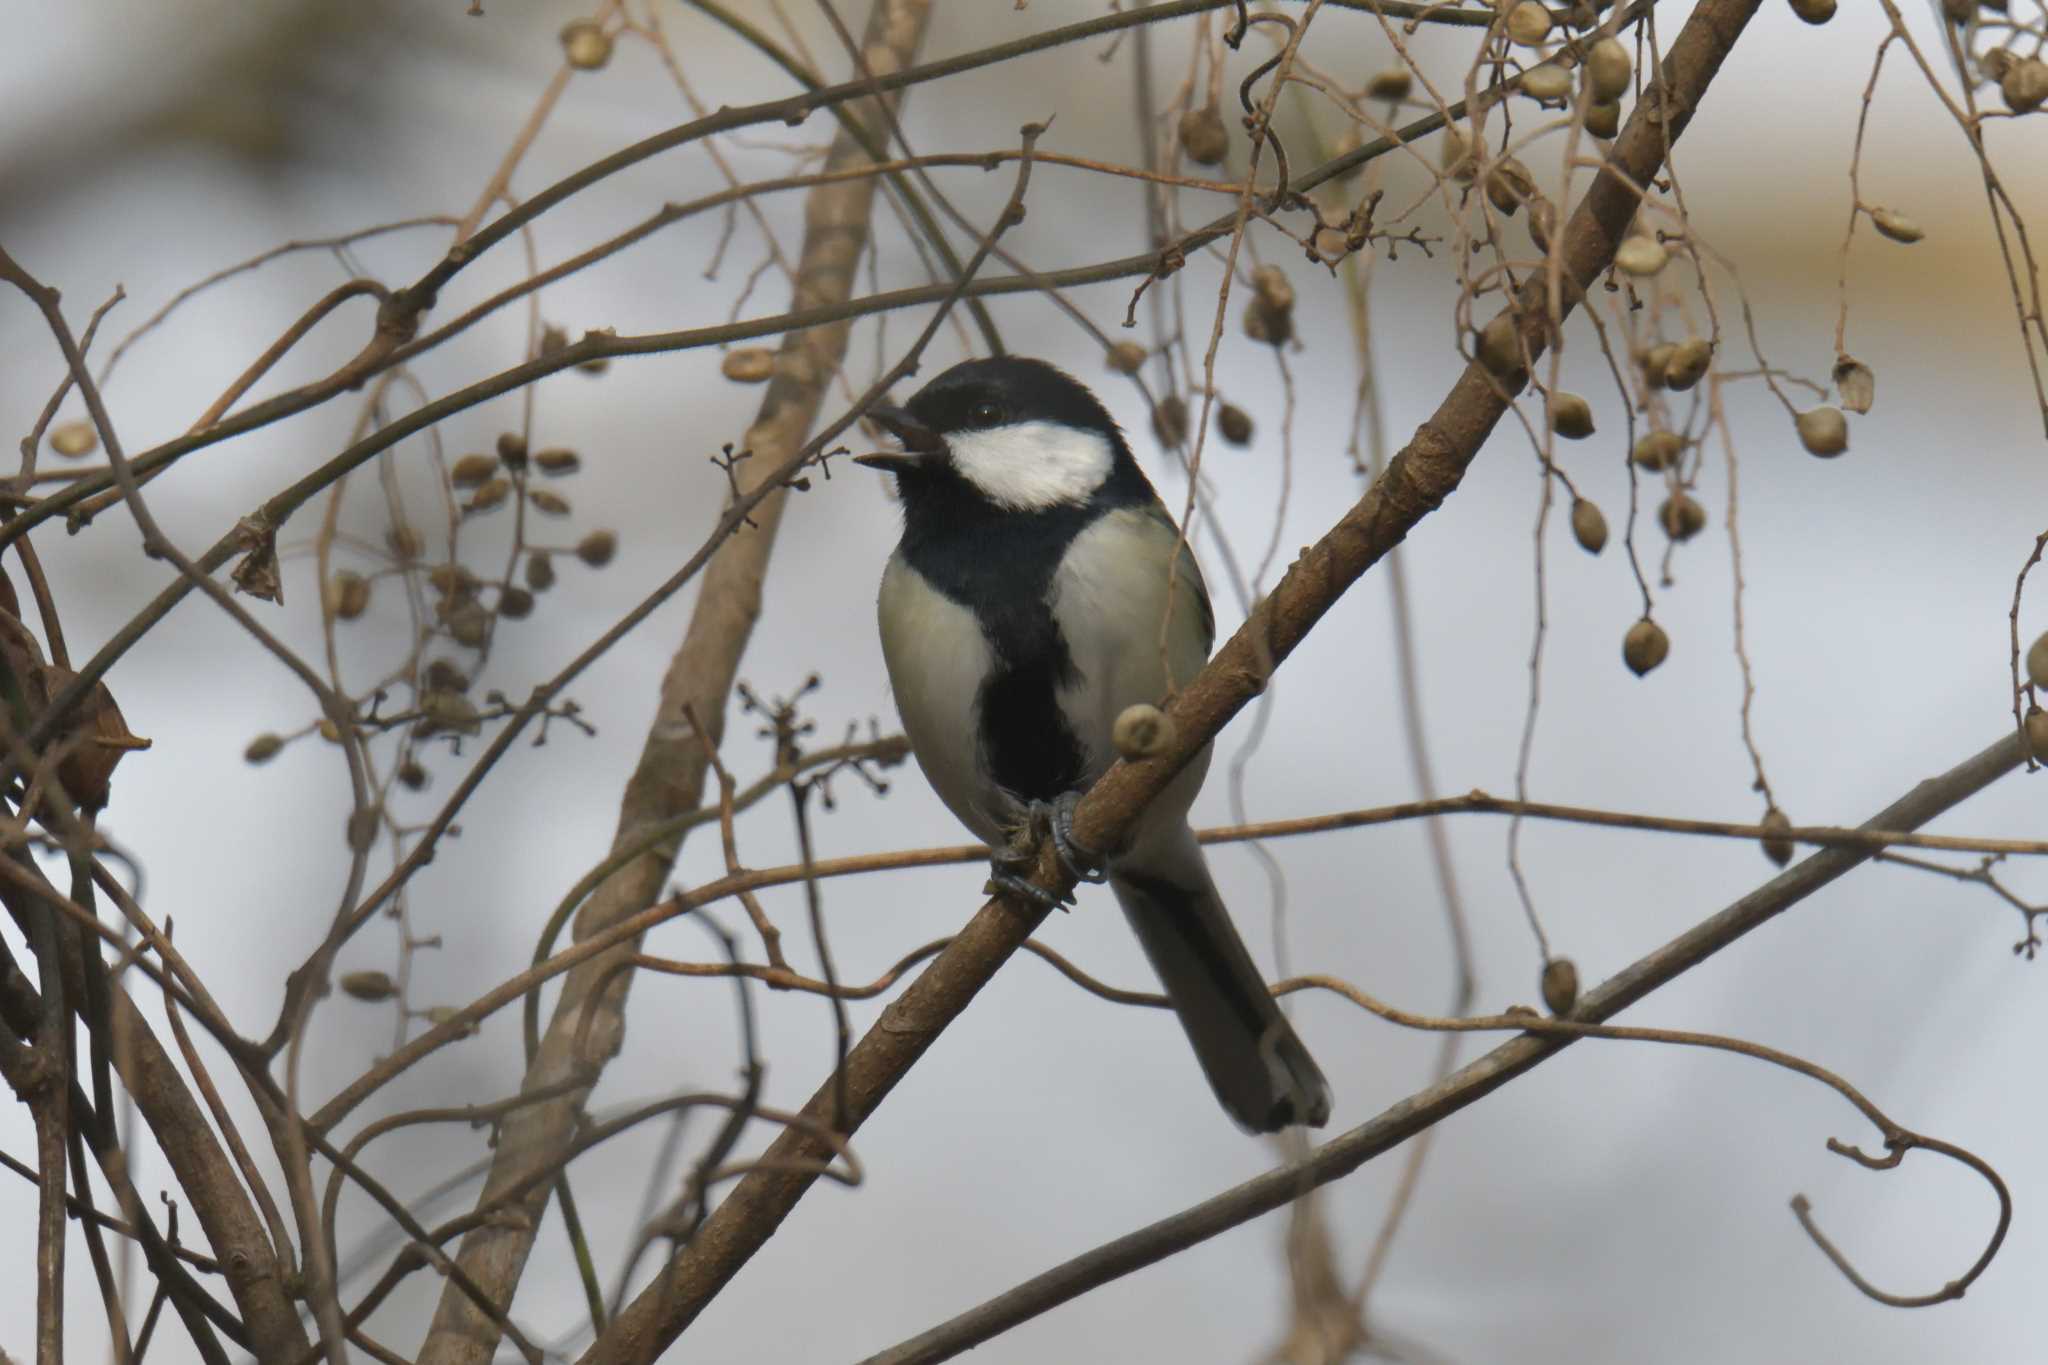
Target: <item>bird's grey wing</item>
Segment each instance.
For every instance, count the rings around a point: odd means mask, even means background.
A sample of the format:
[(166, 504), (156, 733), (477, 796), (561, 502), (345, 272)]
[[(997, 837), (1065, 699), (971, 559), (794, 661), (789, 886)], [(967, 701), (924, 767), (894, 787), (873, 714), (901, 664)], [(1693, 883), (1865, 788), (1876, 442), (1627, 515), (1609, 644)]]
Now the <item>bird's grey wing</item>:
[(1217, 1099), (1241, 1126), (1253, 1132), (1271, 1132), (1296, 1124), (1321, 1126), (1329, 1119), (1331, 1100), (1328, 1083), (1275, 1001), (1222, 903), (1192, 830), (1178, 821), (1172, 832), (1156, 832), (1141, 849), (1111, 864), (1110, 885), (1160, 979)]
[(939, 591), (898, 556), (892, 556), (885, 570), (878, 598), (880, 637), (887, 671), (905, 730), (918, 763), (940, 798), (977, 836), (992, 844), (1001, 842), (1015, 815), (1004, 808), (1008, 802), (986, 773), (979, 756), (978, 692), (994, 665), (993, 651), (972, 612)]

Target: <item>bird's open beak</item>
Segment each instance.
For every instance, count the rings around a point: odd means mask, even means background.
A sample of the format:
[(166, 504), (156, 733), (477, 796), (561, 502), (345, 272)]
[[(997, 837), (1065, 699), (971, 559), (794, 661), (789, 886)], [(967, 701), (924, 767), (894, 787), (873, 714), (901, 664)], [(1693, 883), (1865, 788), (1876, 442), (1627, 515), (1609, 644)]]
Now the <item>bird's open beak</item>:
[(878, 452), (853, 456), (854, 463), (888, 472), (911, 471), (943, 459), (948, 454), (944, 438), (900, 408), (886, 405), (877, 405), (869, 409), (866, 415), (899, 441), (904, 448), (900, 451)]

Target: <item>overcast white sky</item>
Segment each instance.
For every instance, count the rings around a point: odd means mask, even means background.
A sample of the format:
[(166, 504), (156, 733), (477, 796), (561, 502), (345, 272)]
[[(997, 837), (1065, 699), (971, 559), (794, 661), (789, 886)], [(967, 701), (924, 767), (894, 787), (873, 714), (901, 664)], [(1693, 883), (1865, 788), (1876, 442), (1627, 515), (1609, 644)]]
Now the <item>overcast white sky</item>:
[[(1841, 1071), (1904, 1125), (1969, 1146), (2004, 1173), (2018, 1208), (2002, 1257), (1962, 1303), (1905, 1314), (1859, 1298), (1803, 1237), (1785, 1206), (1796, 1190), (1880, 1286), (1929, 1291), (1973, 1260), (1995, 1213), (1982, 1182), (1926, 1154), (1877, 1176), (1827, 1154), (1824, 1140), (1877, 1141), (1830, 1091), (1741, 1059), (1620, 1044), (1579, 1046), (1448, 1123), (1372, 1310), (1374, 1324), (1453, 1362), (2037, 1359), (2039, 1279), (2048, 1269), (2040, 969), (2013, 957), (2019, 917), (1985, 893), (1901, 869), (1865, 869), (1624, 1016), (1766, 1041)], [(1840, 461), (1811, 460), (1761, 390), (1734, 397), (1756, 733), (1783, 806), (1802, 823), (1854, 823), (1992, 740), (2009, 721), (2004, 651), (2013, 580), (2048, 506), (2042, 434), (1974, 167), (1934, 102), (1896, 56), (1871, 123), (1863, 193), (1918, 217), (1929, 239), (1911, 250), (1858, 239), (1848, 349), (1877, 372), (1877, 405)], [(182, 1), (50, 9), (0, 56), (0, 241), (83, 316), (120, 283), (117, 337), (192, 280), (281, 242), (469, 204), (556, 64), (563, 5), (379, 5), (332, 13)], [(1279, 1156), (1222, 1118), (1167, 1016), (1112, 1007), (1020, 959), (946, 1035), (858, 1138), (867, 1184), (818, 1188), (692, 1330), (690, 1359), (823, 1362), (866, 1356), (1063, 1259), (1269, 1168)], [(111, 677), (132, 728), (157, 744), (122, 765), (106, 826), (147, 868), (149, 902), (246, 1033), (267, 1032), (283, 974), (322, 934), (341, 888), (346, 782), (336, 750), (310, 742), (257, 771), (238, 757), (255, 732), (305, 725), (314, 707), (289, 676), (205, 602), (189, 602)], [(1636, 588), (1616, 550), (1588, 559), (1555, 520), (1547, 536), (1550, 634), (1531, 791), (1552, 800), (1742, 821), (1759, 813), (1737, 729), (1724, 463), (1716, 452), (1700, 492), (1712, 519), (1659, 597), (1672, 659), (1639, 681), (1616, 658)], [(1831, 367), (1847, 150), (1880, 19), (1856, 6), (1815, 30), (1768, 4), (1679, 152), (1693, 223), (1741, 270), (1771, 362), (1820, 378)], [(667, 606), (571, 689), (598, 730), (511, 755), (415, 888), (418, 1004), (461, 1003), (524, 965), (548, 910), (604, 848), (688, 601)], [(572, 530), (615, 528), (623, 550), (604, 573), (575, 570), (503, 639), (483, 684), (523, 697), (693, 551), (724, 494), (706, 457), (741, 434), (758, 398), (694, 352), (551, 378), (536, 390), (535, 442), (582, 451)], [(1507, 428), (1407, 553), (1434, 761), (1445, 790), (1510, 791), (1527, 689), (1536, 462)], [(878, 480), (844, 468), (792, 504), (744, 677), (769, 694), (821, 672), (820, 734), (894, 718), (872, 632), (873, 587), (897, 524)], [(1412, 798), (1380, 575), (1342, 602), (1282, 673), (1246, 785), (1254, 817), (1308, 814)], [(1252, 1360), (1279, 1339), (1286, 1307), (1280, 1219), (1266, 1218), (1063, 1307), (979, 1350), (976, 1360)], [(1281, 843), (1289, 959), (1419, 1011), (1442, 1008), (1451, 981), (1443, 919), (1420, 828), (1392, 827)], [(1532, 825), (1523, 860), (1552, 942), (1596, 982), (1764, 879), (1770, 869), (1750, 845)], [(175, 434), (342, 269), (309, 253), (203, 297), (126, 359), (108, 394), (132, 449)], [(1045, 149), (1130, 158), (1128, 66), (1073, 49), (915, 92), (905, 122), (921, 151), (1012, 146), (1019, 123), (1057, 113)], [(544, 316), (571, 329), (667, 330), (724, 317), (762, 254), (744, 225), (716, 282), (702, 278), (722, 225), (707, 215), (548, 292)], [(1281, 563), (1358, 494), (1347, 456), (1352, 358), (1339, 297), (1294, 264), (1306, 347), (1288, 357), (1300, 399)], [(345, 404), (199, 454), (151, 489), (168, 531), (195, 550), (347, 440), (355, 409)], [(728, 986), (650, 978), (635, 988), (626, 1048), (595, 1095), (596, 1109), (736, 1081)], [(955, 868), (831, 884), (824, 893), (841, 973), (865, 980), (978, 905), (981, 872)], [(522, 193), (686, 115), (658, 63), (629, 43), (601, 76), (580, 76), (513, 185)], [(1395, 440), (1430, 412), (1449, 373), (1448, 265), (1409, 250), (1379, 272), (1378, 341)], [(1326, 997), (1298, 997), (1295, 1016), (1338, 1092), (1334, 1135), (1420, 1086), (1435, 1046)], [(119, 512), (76, 539), (40, 531), (75, 651), (93, 648), (166, 581)], [(1534, 1000), (1539, 960), (1506, 873), (1502, 823), (1474, 817), (1450, 829), (1477, 942), (1480, 1009)], [(1211, 447), (1231, 542), (1253, 559), (1271, 535), (1282, 486), (1275, 370), (1232, 326), (1221, 373), (1262, 430), (1251, 450)], [(1044, 168), (1013, 246), (1040, 267), (1139, 248), (1138, 198), (1127, 185)], [(533, 238), (548, 263), (718, 180), (700, 152), (664, 156), (544, 217)], [(880, 801), (849, 780), (817, 830), (824, 855), (959, 841), (960, 831), (912, 771)], [(1010, 344), (1096, 379), (1171, 502), (1182, 497), (1132, 389), (1108, 382), (1090, 343), (1039, 300), (993, 303)], [(486, 1101), (517, 1088), (520, 1046), (511, 1014), (392, 1088), (385, 1106)], [(831, 1016), (815, 998), (760, 997), (770, 1102), (795, 1106), (825, 1073)], [(649, 1130), (576, 1169), (578, 1196), (608, 1268), (631, 1233), (659, 1135)], [(301, 1086), (317, 1100), (390, 1045), (390, 1015), (337, 997), (317, 1013)], [(29, 308), (0, 305), (0, 427), (25, 432), (59, 372)], [(788, 86), (678, 6), (663, 12), (708, 105), (758, 98)], [(0, 1348), (30, 1351), (33, 1188), (0, 1183)], [(1150, 985), (1121, 919), (1099, 892), (1046, 928), (1047, 941), (1114, 984)], [(933, 57), (1086, 17), (1096, 6), (1036, 0), (1028, 7), (944, 7), (924, 48)], [(399, 1191), (422, 1191), (484, 1152), (482, 1135), (454, 1126), (372, 1146), (369, 1163)], [(582, 1303), (558, 1224), (549, 1224), (514, 1311), (540, 1337), (567, 1331)], [(418, 381), (437, 396), (513, 361), (525, 323), (510, 314), (422, 361)], [(1331, 1191), (1344, 1272), (1361, 1267), (1397, 1171), (1382, 1160)], [(2014, 777), (1941, 823), (1950, 832), (2037, 837), (2041, 778)], [(1333, 12), (1318, 20), (1319, 61), (1353, 83), (1390, 60), (1372, 24)], [(1252, 857), (1222, 850), (1216, 873), (1269, 968), (1273, 898)], [(362, 344), (360, 303), (315, 334), (258, 393), (324, 373)], [(1627, 486), (1615, 438), (1566, 453), (1573, 476), (1619, 528)], [(373, 1320), (381, 1341), (414, 1350), (439, 1283), (418, 1275)], [(366, 245), (359, 262), (394, 284), (414, 277), (444, 241), (431, 230)], [(312, 567), (298, 559), (268, 623), (317, 654)], [(390, 657), (402, 618), (393, 593), (346, 640), (357, 683)], [(727, 148), (745, 174), (782, 174), (786, 144), (830, 135), (820, 119)], [(521, 416), (508, 397), (445, 424), (449, 452), (483, 448)], [(747, 862), (790, 857), (787, 810), (771, 801), (741, 826)], [(2012, 188), (2039, 225), (2047, 202), (2014, 127), (1996, 129)], [(73, 1349), (97, 1351), (99, 1306), (82, 1252), (73, 1260)], [(949, 172), (964, 206), (985, 218), (1009, 191), (1008, 173)], [(440, 318), (518, 274), (510, 249), (442, 303)], [(388, 969), (395, 937), (375, 925), (341, 965)], [(918, 271), (893, 226), (875, 264), (885, 287)], [(743, 782), (770, 758), (741, 721), (726, 750)], [(1568, 382), (1598, 394), (1605, 367), (1582, 329)], [(702, 881), (723, 868), (714, 839), (688, 844), (677, 877)], [(1073, 296), (1105, 328), (1123, 315), (1126, 284)], [(359, 479), (343, 524), (374, 540), (382, 512)], [(704, 960), (709, 941), (678, 924), (652, 950)], [(25, 1115), (2, 1108), (0, 1148), (33, 1153)], [(768, 897), (804, 960), (801, 900)], [(1228, 817), (1221, 760), (1197, 814)], [(787, 291), (768, 275), (745, 311), (778, 309)], [(766, 205), (793, 244), (801, 200)], [(462, 770), (444, 755), (422, 815)], [(169, 1324), (152, 1360), (192, 1358)], [(427, 448), (411, 441), (394, 458), (416, 482)], [(2014, 888), (2041, 899), (2048, 879), (2023, 866)], [(1224, 630), (1242, 613), (1212, 571)], [(345, 1253), (373, 1223), (349, 1205)], [(795, 5), (818, 52), (831, 35)]]

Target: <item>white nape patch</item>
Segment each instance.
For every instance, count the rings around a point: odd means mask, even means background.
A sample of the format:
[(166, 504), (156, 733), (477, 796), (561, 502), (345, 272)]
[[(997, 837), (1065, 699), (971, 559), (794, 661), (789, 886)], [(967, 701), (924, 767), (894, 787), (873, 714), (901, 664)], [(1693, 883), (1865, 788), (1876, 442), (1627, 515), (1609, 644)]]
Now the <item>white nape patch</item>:
[(993, 503), (1010, 510), (1029, 511), (1085, 502), (1110, 475), (1114, 451), (1104, 435), (1046, 421), (1033, 421), (986, 429), (954, 432), (945, 437), (955, 469)]

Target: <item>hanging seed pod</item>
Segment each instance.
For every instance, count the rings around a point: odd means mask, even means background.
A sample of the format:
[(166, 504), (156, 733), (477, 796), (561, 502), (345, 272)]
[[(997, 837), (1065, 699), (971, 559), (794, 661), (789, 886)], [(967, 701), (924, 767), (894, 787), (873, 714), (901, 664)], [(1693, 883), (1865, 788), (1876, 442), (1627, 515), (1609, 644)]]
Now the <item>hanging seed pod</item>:
[(1890, 240), (1903, 244), (1914, 244), (1924, 239), (1925, 232), (1912, 218), (1888, 209), (1880, 208), (1871, 212), (1872, 224), (1880, 234)]
[(398, 781), (409, 790), (417, 792), (425, 788), (430, 781), (428, 771), (417, 760), (405, 759), (398, 767), (395, 774)]
[(1185, 443), (1188, 432), (1188, 416), (1186, 402), (1178, 395), (1168, 395), (1160, 400), (1154, 407), (1152, 414), (1152, 425), (1155, 436), (1162, 445), (1172, 449)]
[(1278, 347), (1292, 340), (1294, 334), (1291, 312), (1272, 308), (1255, 296), (1247, 302), (1242, 319), (1243, 332), (1249, 339)]
[(474, 595), (479, 582), (465, 566), (450, 562), (435, 565), (428, 573), (428, 582), (445, 599), (461, 600)]
[(1705, 509), (1697, 500), (1681, 490), (1674, 493), (1662, 502), (1658, 510), (1658, 521), (1670, 538), (1679, 542), (1687, 541), (1704, 528), (1707, 519)]
[(738, 383), (764, 383), (773, 376), (775, 365), (775, 353), (766, 347), (746, 347), (727, 351), (721, 362), (721, 372), (726, 379)]
[(474, 488), (486, 483), (498, 470), (498, 462), (493, 456), (479, 453), (461, 455), (454, 463), (449, 472), (450, 481), (456, 488)]
[(1790, 8), (1801, 20), (1812, 25), (1821, 25), (1827, 23), (1836, 12), (1836, 0), (1790, 0)]
[(481, 728), (481, 717), (475, 706), (463, 695), (451, 692), (429, 691), (421, 696), (420, 706), (423, 722), (422, 729), (428, 734), (444, 732), (463, 734), (477, 734)]
[(1179, 120), (1178, 135), (1181, 146), (1190, 161), (1200, 165), (1213, 166), (1223, 162), (1229, 150), (1228, 131), (1219, 110), (1213, 104), (1186, 111)]
[(471, 681), (468, 675), (449, 659), (435, 659), (429, 663), (422, 676), (424, 687), (430, 691), (442, 691), (460, 694), (470, 690)]
[(1584, 70), (1584, 81), (1593, 101), (1609, 103), (1617, 102), (1629, 90), (1632, 79), (1632, 61), (1626, 47), (1618, 39), (1610, 36), (1595, 42), (1587, 53)]
[(2023, 727), (2029, 749), (2036, 762), (2048, 762), (2048, 712), (2037, 706), (2032, 706), (2026, 714)]
[(1441, 148), (1441, 165), (1446, 175), (1460, 184), (1470, 184), (1477, 175), (1477, 164), (1471, 153), (1467, 138), (1458, 125), (1448, 125), (1443, 130), (1444, 136)]
[(1590, 135), (1603, 139), (1615, 138), (1620, 126), (1621, 110), (1619, 101), (1611, 102), (1596, 102), (1586, 106), (1584, 126)]
[(1252, 272), (1251, 281), (1255, 293), (1259, 301), (1269, 307), (1279, 311), (1291, 311), (1296, 302), (1296, 293), (1290, 279), (1285, 272), (1275, 265), (1262, 265)]
[(1490, 320), (1480, 332), (1477, 347), (1478, 358), (1488, 371), (1504, 382), (1519, 387), (1519, 377), (1525, 376), (1520, 338), (1514, 319), (1510, 314), (1502, 313)]
[(350, 621), (360, 618), (366, 611), (371, 599), (371, 584), (360, 574), (344, 570), (331, 575), (327, 585), (326, 600), (329, 611), (339, 620)]
[(575, 554), (586, 565), (593, 568), (602, 568), (611, 562), (617, 549), (617, 539), (613, 531), (597, 530), (589, 533), (577, 544)]
[(580, 458), (574, 451), (560, 448), (550, 448), (535, 453), (532, 458), (534, 464), (542, 473), (551, 477), (562, 477), (578, 472), (581, 464)]
[(1657, 275), (1668, 263), (1669, 255), (1664, 246), (1653, 237), (1646, 235), (1634, 235), (1624, 241), (1615, 253), (1615, 265), (1625, 273), (1641, 279)]
[(1170, 717), (1156, 706), (1140, 703), (1125, 708), (1117, 717), (1113, 725), (1112, 742), (1118, 754), (1125, 759), (1134, 761), (1155, 756), (1165, 752), (1172, 747), (1176, 737), (1176, 729)]
[(1679, 434), (1668, 430), (1653, 430), (1638, 438), (1631, 452), (1631, 458), (1638, 466), (1653, 472), (1664, 472), (1678, 463), (1683, 453), (1685, 442)]
[(528, 456), (528, 446), (524, 437), (516, 433), (507, 432), (500, 435), (496, 440), (495, 447), (498, 458), (507, 470), (516, 472), (525, 469)]
[(1382, 70), (1369, 79), (1366, 88), (1366, 94), (1369, 98), (1391, 101), (1399, 101), (1406, 98), (1412, 89), (1413, 76), (1409, 68), (1403, 66)]
[(1676, 351), (1674, 343), (1658, 343), (1639, 354), (1638, 361), (1647, 387), (1653, 390), (1662, 390), (1668, 387), (1668, 378), (1670, 363)]
[(553, 586), (557, 578), (550, 555), (544, 551), (534, 551), (528, 555), (524, 567), (524, 577), (527, 587), (536, 592), (545, 591)]
[(381, 808), (371, 807), (352, 811), (345, 824), (345, 845), (354, 853), (365, 852), (374, 845), (381, 823)]
[(1539, 194), (1529, 204), (1525, 221), (1528, 233), (1536, 248), (1547, 255), (1555, 235), (1557, 216), (1556, 208), (1550, 201)]
[(350, 997), (362, 1001), (374, 1003), (394, 998), (397, 993), (395, 983), (387, 973), (372, 970), (343, 973), (337, 980), (341, 990)]
[(579, 70), (594, 70), (603, 68), (609, 61), (613, 46), (612, 38), (595, 22), (587, 19), (579, 19), (561, 29), (560, 38), (568, 64)]
[(571, 511), (571, 504), (560, 495), (545, 489), (533, 489), (528, 492), (529, 503), (539, 512), (552, 516), (568, 516)]
[(1506, 157), (1497, 162), (1488, 174), (1486, 188), (1489, 201), (1502, 213), (1512, 215), (1537, 192), (1533, 178), (1523, 164), (1513, 157)]
[(1555, 957), (1546, 962), (1541, 973), (1540, 988), (1543, 1001), (1552, 1014), (1558, 1016), (1569, 1014), (1576, 1004), (1579, 992), (1579, 980), (1575, 965), (1569, 958)]
[(1690, 390), (1705, 376), (1711, 364), (1713, 353), (1712, 345), (1706, 339), (1694, 336), (1676, 344), (1667, 359), (1664, 368), (1664, 383), (1669, 389), (1681, 391)]
[(253, 765), (265, 764), (281, 752), (285, 742), (282, 737), (274, 733), (260, 734), (250, 741), (244, 752), (245, 761)]
[(1662, 628), (1646, 617), (1631, 626), (1625, 635), (1623, 647), (1624, 661), (1631, 671), (1640, 677), (1657, 668), (1668, 656), (1670, 640)]
[(1874, 374), (1868, 367), (1845, 355), (1838, 358), (1833, 374), (1842, 406), (1849, 411), (1861, 414), (1869, 413), (1874, 401)]
[(480, 604), (474, 601), (468, 601), (458, 605), (448, 613), (446, 624), (452, 637), (461, 645), (474, 649), (483, 647), (489, 636), (489, 615)]
[(316, 724), (316, 731), (322, 739), (330, 743), (338, 744), (342, 742), (341, 731), (331, 719), (323, 717)]
[(48, 444), (56, 454), (70, 458), (82, 457), (96, 451), (98, 444), (97, 430), (88, 420), (72, 420), (58, 424), (51, 429), (48, 436)]
[(1505, 29), (1510, 39), (1521, 46), (1535, 47), (1543, 43), (1551, 32), (1552, 20), (1548, 9), (1533, 0), (1520, 0), (1507, 14)]
[(1608, 539), (1609, 532), (1607, 523), (1598, 505), (1582, 497), (1575, 499), (1570, 512), (1571, 529), (1578, 544), (1590, 554), (1597, 555), (1601, 553)]
[(536, 603), (532, 593), (518, 586), (503, 586), (500, 591), (498, 602), (498, 613), (502, 618), (518, 620), (530, 617)]
[(1782, 868), (1789, 863), (1795, 852), (1795, 842), (1783, 832), (1793, 828), (1792, 822), (1784, 812), (1774, 805), (1765, 812), (1761, 824), (1767, 832), (1760, 841), (1765, 856), (1775, 865)]
[(2040, 108), (2048, 99), (2048, 63), (2037, 57), (2012, 62), (2000, 78), (2000, 92), (2007, 106), (2014, 114), (2025, 114)]
[(1217, 408), (1217, 425), (1219, 433), (1230, 444), (1241, 447), (1247, 445), (1252, 439), (1254, 428), (1252, 420), (1246, 412), (1233, 404), (1223, 403)]
[(1148, 356), (1147, 347), (1133, 340), (1122, 340), (1111, 345), (1106, 353), (1106, 363), (1112, 371), (1126, 375), (1135, 375), (1141, 371)]
[(2034, 641), (2028, 650), (2025, 659), (2026, 674), (2033, 686), (2039, 689), (2048, 690), (2048, 633), (2044, 633)]
[(1794, 422), (1802, 444), (1809, 453), (1826, 459), (1844, 453), (1849, 443), (1846, 419), (1840, 410), (1831, 406), (1821, 406), (1799, 413)]
[(511, 482), (507, 479), (500, 477), (490, 479), (477, 487), (465, 509), (469, 514), (480, 514), (493, 510), (505, 502), (511, 491)]
[(1588, 401), (1576, 393), (1561, 390), (1551, 393), (1548, 404), (1548, 419), (1552, 430), (1567, 439), (1582, 440), (1592, 435), (1595, 430), (1594, 420)]
[(1571, 74), (1566, 68), (1555, 63), (1547, 63), (1525, 70), (1518, 87), (1521, 95), (1546, 103), (1560, 101), (1569, 95), (1572, 84)]

